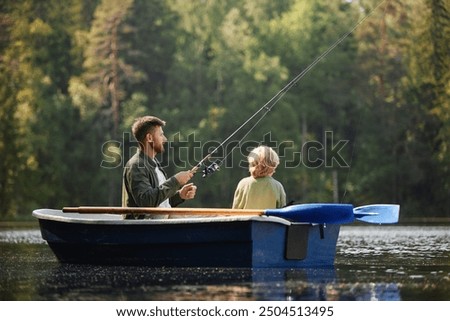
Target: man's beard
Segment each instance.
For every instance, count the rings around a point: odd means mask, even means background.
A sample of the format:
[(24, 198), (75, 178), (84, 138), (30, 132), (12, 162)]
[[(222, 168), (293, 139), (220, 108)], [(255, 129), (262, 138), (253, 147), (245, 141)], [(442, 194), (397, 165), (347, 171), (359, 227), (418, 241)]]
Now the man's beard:
[(163, 142), (162, 144), (157, 144), (156, 146), (153, 142), (153, 146), (152, 146), (154, 151), (157, 153), (164, 153), (165, 149)]

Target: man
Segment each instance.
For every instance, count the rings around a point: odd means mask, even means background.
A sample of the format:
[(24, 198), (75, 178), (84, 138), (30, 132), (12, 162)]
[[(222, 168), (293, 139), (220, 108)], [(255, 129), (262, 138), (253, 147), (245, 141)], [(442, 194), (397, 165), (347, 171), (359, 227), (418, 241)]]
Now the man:
[[(196, 192), (196, 185), (187, 183), (193, 176), (196, 171), (182, 171), (169, 178), (159, 164), (156, 158), (156, 154), (165, 152), (164, 145), (167, 141), (162, 128), (166, 123), (162, 120), (153, 116), (145, 116), (137, 119), (132, 126), (132, 132), (139, 145), (139, 150), (127, 163), (124, 169), (123, 180), (123, 191), (122, 206), (131, 207), (171, 207), (176, 206), (188, 199), (194, 199)], [(129, 216), (125, 218), (133, 218)]]

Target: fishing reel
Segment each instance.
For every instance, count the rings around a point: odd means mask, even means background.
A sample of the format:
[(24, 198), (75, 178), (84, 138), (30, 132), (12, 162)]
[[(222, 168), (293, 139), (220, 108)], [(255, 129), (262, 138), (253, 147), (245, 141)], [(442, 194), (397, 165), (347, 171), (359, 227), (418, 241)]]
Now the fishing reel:
[(206, 167), (202, 170), (203, 175), (201, 176), (204, 178), (211, 174), (220, 169), (218, 164), (215, 161), (208, 166), (204, 166)]

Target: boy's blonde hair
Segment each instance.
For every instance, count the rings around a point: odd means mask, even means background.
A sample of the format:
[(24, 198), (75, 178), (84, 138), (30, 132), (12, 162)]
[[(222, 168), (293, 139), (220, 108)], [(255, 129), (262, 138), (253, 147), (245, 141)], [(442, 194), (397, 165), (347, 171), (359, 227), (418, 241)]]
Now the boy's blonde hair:
[(263, 145), (256, 148), (251, 151), (248, 157), (249, 166), (249, 170), (251, 174), (254, 178), (264, 177), (270, 175), (274, 173), (276, 168), (279, 164), (279, 158), (276, 152), (272, 148)]

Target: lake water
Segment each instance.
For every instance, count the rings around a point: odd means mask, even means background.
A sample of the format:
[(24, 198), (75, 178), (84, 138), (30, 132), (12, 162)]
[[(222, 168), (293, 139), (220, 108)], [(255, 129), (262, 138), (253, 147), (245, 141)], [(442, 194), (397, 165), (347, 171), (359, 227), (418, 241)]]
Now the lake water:
[(37, 228), (18, 228), (6, 227), (0, 228), (0, 301), (54, 300), (165, 300), (227, 300), (343, 300), (420, 301), (450, 301), (450, 226), (342, 226), (338, 244), (335, 265), (333, 269), (287, 269), (179, 268), (161, 268), (60, 264), (42, 238)]

